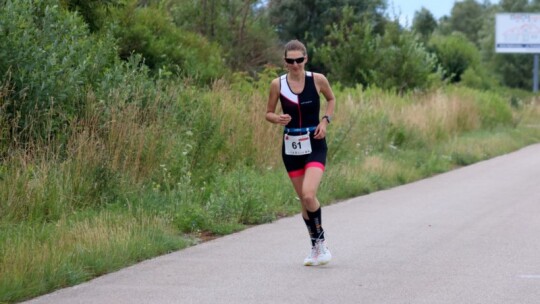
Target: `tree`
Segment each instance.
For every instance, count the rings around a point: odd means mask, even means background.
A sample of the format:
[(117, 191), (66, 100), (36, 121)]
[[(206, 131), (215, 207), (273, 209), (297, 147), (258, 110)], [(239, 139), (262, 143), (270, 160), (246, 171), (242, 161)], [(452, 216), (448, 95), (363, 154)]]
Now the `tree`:
[(388, 24), (387, 28), (384, 34), (380, 39), (377, 49), (378, 60), (374, 63), (374, 68), (371, 72), (371, 82), (377, 86), (387, 89), (394, 90), (401, 94), (405, 91), (413, 89), (424, 89), (430, 85), (431, 76), (435, 74), (437, 70), (437, 65), (436, 58), (426, 50), (423, 43), (420, 42), (414, 32), (401, 29), (398, 22), (396, 21)]
[(229, 66), (236, 70), (252, 71), (268, 63), (279, 63), (278, 47), (278, 39), (274, 29), (269, 22), (268, 13), (261, 0), (229, 0), (225, 1), (209, 0), (196, 1), (186, 0), (171, 0), (173, 4), (170, 9), (175, 23), (181, 28), (200, 33), (208, 39), (221, 45), (224, 51), (223, 55)]
[(477, 46), (479, 45), (479, 39), (478, 34), (482, 28), (484, 15), (484, 7), (474, 0), (466, 0), (459, 2), (455, 2), (451, 12), (451, 15), (449, 20), (452, 31), (458, 31), (462, 33)]
[(437, 22), (435, 18), (431, 12), (427, 8), (422, 7), (420, 11), (415, 12), (412, 28), (414, 31), (422, 36), (424, 40), (427, 40), (437, 27)]
[(144, 63), (155, 73), (165, 70), (170, 71), (179, 76), (197, 80), (203, 83), (208, 83), (223, 76), (226, 71), (222, 58), (222, 54), (220, 46), (201, 35), (180, 28), (175, 25), (166, 11), (162, 8), (153, 6), (141, 7), (135, 2), (125, 6), (113, 9), (111, 13), (118, 26), (113, 27), (113, 32), (118, 40), (119, 48), (119, 54), (122, 59), (127, 59), (134, 53), (143, 55)]
[(470, 67), (475, 67), (479, 65), (480, 61), (480, 54), (476, 46), (465, 37), (464, 34), (457, 32), (449, 36), (445, 36), (437, 35), (433, 36), (429, 42), (429, 48), (436, 56), (444, 71), (443, 72), (444, 78), (448, 79), (452, 82), (459, 82), (463, 73)]
[(352, 86), (359, 84), (367, 87), (370, 83), (369, 72), (374, 66), (375, 59), (377, 50), (372, 26), (369, 21), (355, 22), (352, 10), (348, 8), (344, 8), (343, 18), (337, 23), (332, 25), (325, 39), (326, 42), (314, 50), (327, 65), (329, 76), (332, 80), (340, 82), (345, 85)]
[(308, 45), (308, 51), (311, 58), (309, 65), (310, 70), (326, 73), (328, 71), (327, 62), (322, 60), (317, 53), (318, 47), (324, 44), (326, 35), (331, 28), (333, 24), (339, 23), (344, 17), (343, 12), (346, 6), (352, 15), (347, 17), (352, 22), (361, 23), (368, 22), (375, 33), (383, 33), (385, 25), (387, 21), (383, 14), (387, 4), (385, 0), (269, 0), (268, 5), (269, 15), (271, 24), (275, 27), (281, 41), (285, 42), (292, 39), (300, 39)]
[(540, 0), (532, 0), (530, 4), (530, 5), (532, 9), (532, 11), (539, 11), (540, 9)]
[[(503, 12), (524, 12), (529, 11), (529, 1), (527, 0), (501, 0), (500, 2), (500, 6)], [(537, 2), (539, 1), (534, 1)]]
[(109, 6), (116, 6), (120, 5), (120, 0), (61, 0), (60, 2), (67, 8), (73, 11), (77, 11), (83, 18), (88, 25), (91, 31), (95, 31), (99, 30), (100, 26), (100, 22), (103, 17), (102, 12)]
[(84, 112), (87, 106), (86, 88), (91, 87), (96, 94), (103, 82), (117, 66), (117, 56), (113, 37), (106, 35), (102, 37), (90, 34), (88, 28), (80, 15), (68, 11), (53, 0), (33, 1), (9, 1), (0, 6), (0, 66), (0, 75), (10, 75), (8, 79), (12, 86), (14, 99), (3, 104), (0, 113), (0, 125), (10, 125), (14, 136), (24, 140), (42, 138), (63, 134), (62, 132), (72, 119)]
[(429, 54), (413, 33), (402, 29), (397, 21), (389, 22), (383, 35), (376, 34), (368, 19), (360, 23), (354, 21), (354, 12), (349, 8), (344, 8), (343, 17), (338, 24), (334, 24), (325, 39), (326, 43), (318, 49), (318, 53), (329, 66), (329, 77), (345, 85), (354, 86), (360, 83), (365, 87), (373, 85), (386, 89), (394, 90), (400, 93), (411, 89), (428, 87), (430, 77), (436, 69), (435, 57)]
[(291, 39), (304, 39), (307, 37), (316, 44), (322, 44), (324, 38), (326, 34), (326, 27), (337, 22), (343, 18), (343, 7), (350, 7), (353, 12), (353, 18), (357, 23), (367, 18), (371, 21), (375, 31), (381, 33), (384, 26), (385, 20), (383, 15), (386, 7), (386, 0), (275, 0), (270, 0), (268, 5), (271, 23), (276, 26), (279, 36), (282, 41), (287, 41)]

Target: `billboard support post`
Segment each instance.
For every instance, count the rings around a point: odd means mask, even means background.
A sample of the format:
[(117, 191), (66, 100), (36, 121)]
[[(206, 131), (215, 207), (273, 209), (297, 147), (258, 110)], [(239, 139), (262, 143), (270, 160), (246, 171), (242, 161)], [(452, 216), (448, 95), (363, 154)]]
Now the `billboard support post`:
[(536, 93), (538, 92), (538, 87), (539, 77), (538, 73), (539, 65), (539, 55), (534, 53), (533, 75), (533, 92)]

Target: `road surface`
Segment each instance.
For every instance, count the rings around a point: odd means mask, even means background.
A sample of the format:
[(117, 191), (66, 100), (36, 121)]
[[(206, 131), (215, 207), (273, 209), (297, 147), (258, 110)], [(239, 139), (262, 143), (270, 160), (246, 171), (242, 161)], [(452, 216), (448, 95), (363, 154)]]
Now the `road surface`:
[(172, 303), (416, 303), (435, 304), (439, 303), (540, 304), (540, 145), (533, 145), (516, 152), (403, 186), (355, 198), (323, 208), (323, 224), (334, 259), (330, 264), (320, 267), (306, 267), (301, 264), (309, 251), (307, 231), (299, 215), (252, 228), (177, 252), (146, 261), (80, 285), (55, 292), (32, 300), (26, 303), (52, 303), (56, 304), (93, 303), (105, 304)]

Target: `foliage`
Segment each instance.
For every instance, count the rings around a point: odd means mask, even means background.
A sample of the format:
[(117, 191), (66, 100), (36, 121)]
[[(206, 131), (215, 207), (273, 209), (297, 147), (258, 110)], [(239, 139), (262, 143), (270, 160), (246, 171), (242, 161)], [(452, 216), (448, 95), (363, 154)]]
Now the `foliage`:
[(150, 7), (138, 7), (132, 4), (125, 7), (115, 9), (112, 14), (119, 23), (114, 29), (115, 36), (119, 39), (119, 53), (121, 58), (127, 58), (134, 53), (142, 54), (146, 65), (157, 74), (161, 71), (168, 71), (181, 76), (207, 83), (222, 76), (226, 70), (221, 58), (219, 46), (209, 42), (199, 35), (185, 31), (176, 26), (161, 9)]
[(513, 126), (513, 121), (511, 105), (508, 101), (504, 99), (502, 95), (491, 91), (477, 92), (467, 88), (454, 88), (450, 90), (463, 100), (471, 100), (476, 105), (482, 128), (489, 129), (505, 126)]
[(114, 42), (110, 36), (101, 38), (90, 36), (86, 25), (81, 18), (60, 8), (57, 1), (51, 0), (42, 1), (25, 0), (23, 1), (7, 1), (0, 9), (0, 75), (10, 75), (8, 79), (14, 86), (12, 94), (3, 107), (6, 111), (1, 118), (8, 121), (15, 128), (14, 133), (24, 134), (23, 137), (38, 137), (42, 138), (59, 133), (70, 121), (86, 109), (84, 100), (87, 88), (99, 85), (106, 71), (117, 60)]
[(105, 9), (110, 6), (117, 6), (122, 4), (122, 0), (60, 0), (63, 6), (72, 11), (77, 11), (83, 18), (88, 25), (90, 30), (93, 32), (99, 30), (101, 27), (101, 23), (105, 17), (103, 11)]
[(211, 41), (218, 43), (223, 49), (222, 57), (233, 70), (251, 72), (258, 71), (267, 63), (278, 64), (280, 59), (278, 48), (277, 36), (269, 22), (266, 12), (262, 7), (261, 1), (256, 0), (210, 1), (183, 1), (174, 1), (170, 9), (175, 24), (183, 29), (201, 34)]
[(373, 32), (372, 26), (366, 21), (360, 22), (356, 22), (351, 18), (353, 13), (350, 9), (346, 8), (344, 11), (344, 16), (339, 22), (331, 27), (326, 38), (326, 43), (319, 47), (311, 46), (328, 68), (330, 78), (345, 85), (352, 86), (359, 84), (366, 86), (370, 84), (369, 72), (373, 66), (377, 56), (377, 48), (376, 41), (377, 37)]
[(434, 32), (438, 25), (436, 20), (432, 13), (426, 8), (422, 7), (421, 11), (416, 11), (413, 19), (412, 30), (417, 33), (420, 34), (424, 41), (427, 41), (430, 36)]
[(503, 11), (508, 12), (525, 12), (529, 11), (529, 2), (531, 1), (525, 0), (501, 0), (499, 4)]
[(463, 73), (470, 67), (475, 68), (480, 65), (480, 55), (477, 49), (472, 42), (469, 42), (465, 36), (459, 33), (455, 33), (449, 36), (433, 35), (429, 42), (429, 48), (436, 56), (443, 70), (444, 78), (448, 79), (452, 82), (459, 82)]
[(450, 16), (442, 19), (436, 31), (439, 35), (448, 36), (455, 32), (463, 33), (479, 49), (481, 56), (481, 66), (476, 66), (469, 70), (467, 76), (467, 83), (477, 87), (492, 87), (497, 84), (513, 88), (519, 88), (528, 90), (532, 87), (531, 72), (533, 57), (527, 54), (496, 54), (494, 49), (495, 39), (495, 14), (505, 12), (538, 12), (538, 1), (514, 0), (503, 0), (496, 4), (471, 0), (455, 2)]
[(298, 39), (314, 46), (308, 49), (311, 58), (310, 63), (311, 70), (327, 73), (330, 69), (329, 64), (318, 53), (318, 47), (326, 43), (326, 37), (334, 25), (339, 23), (345, 18), (351, 23), (369, 24), (374, 34), (383, 34), (387, 21), (383, 14), (386, 7), (386, 1), (382, 0), (340, 0), (336, 1), (318, 0), (270, 0), (268, 6), (269, 16), (271, 24), (273, 24), (282, 42), (288, 41), (292, 39)]
[(400, 31), (397, 22), (389, 25), (383, 37), (378, 41), (377, 52), (378, 57), (371, 69), (371, 83), (385, 89), (392, 90), (401, 93), (408, 90), (417, 89), (425, 89), (430, 86), (432, 78), (437, 75), (437, 67), (436, 58), (426, 50), (423, 44), (419, 42), (415, 34), (408, 31)]
[(457, 31), (463, 33), (467, 39), (477, 45), (479, 45), (479, 37), (478, 35), (482, 28), (485, 8), (475, 0), (465, 0), (463, 1), (455, 2), (451, 12), (450, 21), (449, 19), (452, 31)]
[(475, 67), (468, 67), (465, 71), (461, 76), (461, 84), (467, 87), (482, 90), (487, 90), (497, 88), (498, 84), (497, 80), (493, 78), (493, 76), (488, 73), (488, 71), (481, 66)]
[(327, 43), (317, 50), (323, 61), (328, 63), (331, 77), (344, 84), (350, 86), (359, 83), (365, 86), (372, 85), (401, 92), (417, 88), (424, 88), (428, 86), (430, 77), (436, 68), (434, 57), (429, 54), (413, 33), (401, 30), (396, 22), (387, 24), (387, 28), (383, 36), (374, 35), (372, 28), (368, 22), (359, 23), (354, 22), (353, 13), (350, 9), (346, 8), (343, 13), (344, 17), (339, 24), (332, 27), (326, 39)]
[(276, 27), (282, 41), (287, 41), (293, 39), (305, 39), (309, 34), (310, 42), (317, 44), (323, 44), (325, 35), (325, 27), (334, 23), (342, 19), (344, 8), (349, 7), (349, 11), (353, 13), (347, 18), (353, 18), (353, 22), (357, 22), (368, 19), (378, 34), (382, 31), (383, 21), (382, 13), (386, 7), (386, 2), (381, 0), (344, 0), (334, 1), (318, 0), (314, 1), (310, 0), (271, 0), (268, 5), (271, 21)]

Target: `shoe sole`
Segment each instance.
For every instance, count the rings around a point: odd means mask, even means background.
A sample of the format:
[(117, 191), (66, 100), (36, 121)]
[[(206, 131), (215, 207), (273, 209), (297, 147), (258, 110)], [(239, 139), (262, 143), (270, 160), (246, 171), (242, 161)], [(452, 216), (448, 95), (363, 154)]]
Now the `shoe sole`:
[(330, 261), (329, 259), (328, 261), (324, 261), (313, 263), (304, 263), (304, 266), (320, 266), (328, 264)]

